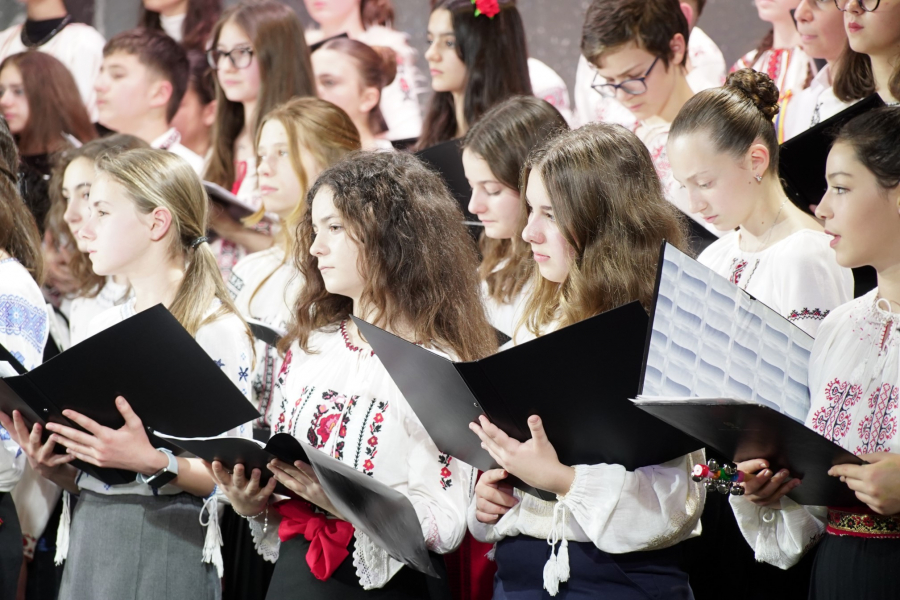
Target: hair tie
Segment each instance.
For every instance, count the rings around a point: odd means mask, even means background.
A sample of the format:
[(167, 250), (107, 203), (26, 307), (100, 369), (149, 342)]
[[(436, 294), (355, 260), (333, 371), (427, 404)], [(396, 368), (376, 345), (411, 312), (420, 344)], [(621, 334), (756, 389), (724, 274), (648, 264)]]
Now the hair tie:
[(208, 242), (208, 238), (206, 236), (202, 236), (197, 238), (190, 244), (191, 249), (196, 249), (199, 245), (203, 243)]

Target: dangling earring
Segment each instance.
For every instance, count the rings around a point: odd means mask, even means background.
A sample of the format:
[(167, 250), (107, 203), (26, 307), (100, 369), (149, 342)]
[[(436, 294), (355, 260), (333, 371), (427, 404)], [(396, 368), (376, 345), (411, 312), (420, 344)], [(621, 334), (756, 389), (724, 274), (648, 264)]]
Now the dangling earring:
[(756, 174), (758, 175), (755, 175), (755, 180), (756, 178), (757, 183), (761, 183), (762, 177), (760, 174)]

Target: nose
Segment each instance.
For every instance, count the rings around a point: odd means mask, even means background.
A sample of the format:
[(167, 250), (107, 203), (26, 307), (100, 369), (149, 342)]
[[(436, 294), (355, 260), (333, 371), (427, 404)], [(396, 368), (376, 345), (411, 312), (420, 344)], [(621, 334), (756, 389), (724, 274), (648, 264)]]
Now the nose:
[(273, 170), (268, 159), (268, 156), (263, 156), (258, 158), (258, 164), (257, 171), (258, 175), (267, 177), (273, 175)]
[(829, 198), (829, 193), (826, 191), (818, 205), (816, 207), (815, 212), (815, 216), (819, 219), (824, 221), (829, 219), (833, 217), (833, 213), (831, 210)]
[(436, 48), (437, 40), (434, 40), (428, 47), (424, 55), (427, 62), (440, 62), (440, 54)]
[(528, 243), (539, 244), (543, 243), (544, 237), (539, 227), (534, 218), (534, 212), (528, 218), (527, 224), (523, 230), (522, 235), (523, 240)]
[(805, 23), (813, 21), (813, 14), (810, 6), (807, 0), (801, 0), (795, 12), (795, 17), (796, 21)]
[(77, 237), (81, 239), (86, 241), (90, 241), (96, 239), (96, 236), (94, 228), (92, 219), (88, 219), (84, 224), (84, 225), (78, 232)]
[(688, 195), (689, 204), (689, 208), (692, 213), (699, 213), (708, 206), (708, 203), (694, 194), (689, 192)]
[(479, 191), (473, 190), (468, 207), (469, 212), (476, 215), (485, 213), (487, 208), (485, 204), (480, 197)]
[(7, 107), (12, 106), (12, 90), (8, 89), (0, 93), (0, 106)]
[(76, 203), (74, 200), (70, 200), (67, 206), (63, 216), (64, 221), (68, 224), (74, 224), (79, 223), (83, 220), (79, 210), (78, 211), (76, 207)]
[(861, 6), (858, 0), (838, 0), (839, 3), (843, 3), (843, 7), (846, 12), (849, 12), (855, 15), (861, 14), (863, 11)]
[(327, 255), (327, 246), (319, 240), (319, 235), (316, 234), (310, 247), (310, 253), (317, 258)]

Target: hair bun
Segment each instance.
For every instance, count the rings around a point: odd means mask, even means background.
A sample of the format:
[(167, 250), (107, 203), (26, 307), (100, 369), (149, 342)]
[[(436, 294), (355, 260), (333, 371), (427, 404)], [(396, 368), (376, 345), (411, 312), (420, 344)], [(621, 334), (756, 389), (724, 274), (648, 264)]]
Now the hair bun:
[(382, 87), (386, 87), (394, 81), (397, 73), (397, 62), (398, 60), (396, 52), (391, 48), (383, 46), (372, 46), (372, 48), (379, 56), (381, 60), (382, 83)]
[(738, 91), (752, 102), (763, 114), (768, 120), (772, 120), (779, 112), (779, 101), (780, 93), (775, 83), (767, 74), (748, 68), (743, 68), (732, 73), (728, 76), (725, 85)]

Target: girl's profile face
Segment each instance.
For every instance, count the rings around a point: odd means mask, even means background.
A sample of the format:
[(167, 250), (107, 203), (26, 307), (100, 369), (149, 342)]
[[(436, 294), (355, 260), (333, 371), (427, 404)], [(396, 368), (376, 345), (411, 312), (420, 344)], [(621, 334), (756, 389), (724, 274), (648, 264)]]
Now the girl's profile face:
[(759, 187), (749, 164), (737, 161), (729, 154), (716, 151), (706, 132), (696, 132), (668, 139), (668, 154), (673, 176), (687, 191), (690, 202), (690, 210), (721, 231), (729, 231), (747, 222), (759, 197), (757, 191)]
[(375, 88), (365, 87), (355, 60), (347, 54), (331, 49), (320, 49), (312, 54), (311, 59), (316, 81), (318, 97), (334, 104), (346, 112), (355, 123), (364, 118), (378, 103), (381, 93)]
[(845, 46), (847, 37), (843, 24), (843, 13), (838, 9), (833, 0), (801, 0), (795, 13), (798, 33), (801, 37), (801, 48), (809, 57), (833, 61), (837, 59)]
[[(889, 56), (895, 60), (900, 53), (900, 0), (881, 0), (876, 10), (872, 12), (863, 11), (856, 1), (850, 2), (843, 14), (844, 24), (850, 46), (855, 52), (876, 56)], [(874, 1), (869, 3), (874, 6)]]
[(477, 216), (484, 226), (486, 236), (495, 239), (510, 239), (517, 235), (517, 226), (520, 218), (521, 202), (518, 189), (510, 188), (500, 182), (494, 175), (485, 159), (466, 148), (463, 153), (463, 165), (467, 179), (472, 189), (472, 195), (467, 209)]
[[(287, 132), (282, 122), (276, 119), (271, 119), (265, 122), (261, 131), (258, 146), (258, 160), (259, 190), (266, 211), (275, 213), (283, 220), (287, 219), (303, 199), (304, 192), (299, 179), (292, 165), (290, 156), (291, 150)], [(314, 180), (319, 170), (308, 151), (301, 147), (301, 162), (309, 180)]]
[(898, 187), (886, 190), (880, 186), (876, 178), (857, 157), (853, 145), (838, 141), (832, 148), (828, 156), (826, 167), (827, 190), (816, 210), (816, 216), (824, 221), (825, 232), (832, 236), (831, 246), (835, 250), (837, 262), (842, 266), (850, 268), (866, 265), (870, 265), (881, 271), (888, 267), (896, 265), (900, 258), (900, 193)]
[(568, 276), (574, 251), (560, 232), (556, 222), (551, 201), (538, 170), (534, 169), (529, 174), (526, 195), (526, 202), (528, 206), (528, 220), (522, 234), (523, 240), (530, 244), (534, 259), (538, 266), (542, 277), (552, 282), (563, 283)]
[(460, 94), (465, 92), (467, 77), (467, 71), (464, 63), (457, 53), (457, 43), (453, 29), (452, 16), (448, 10), (443, 8), (432, 11), (428, 25), (428, 42), (429, 46), (424, 56), (428, 62), (432, 81), (432, 89), (437, 92), (448, 92)]
[(365, 279), (361, 273), (359, 244), (349, 236), (344, 226), (343, 217), (334, 205), (332, 192), (327, 186), (321, 186), (313, 199), (311, 212), (314, 240), (310, 248), (310, 253), (317, 258), (318, 267), (327, 291), (332, 294), (349, 297), (357, 304), (364, 290)]
[(90, 216), (80, 229), (79, 236), (84, 242), (84, 247), (92, 262), (93, 269), (98, 275), (107, 276), (121, 275), (126, 277), (135, 274), (135, 269), (148, 254), (153, 243), (153, 213), (146, 215), (140, 214), (134, 201), (130, 198), (122, 185), (103, 173), (98, 173), (91, 188), (90, 199)]
[(27, 126), (30, 110), (20, 69), (12, 64), (7, 64), (0, 73), (0, 111), (7, 122), (10, 132), (15, 135), (20, 134)]
[(79, 251), (86, 252), (86, 241), (79, 236), (79, 232), (90, 217), (89, 195), (95, 176), (95, 170), (93, 161), (84, 157), (74, 159), (65, 169), (62, 184), (62, 194), (66, 201), (66, 210), (64, 214), (64, 220), (67, 224)]
[(240, 54), (249, 50), (254, 51), (248, 66), (244, 68), (237, 68), (230, 59), (223, 57), (219, 60), (216, 77), (227, 99), (232, 102), (252, 102), (258, 99), (261, 83), (258, 58), (253, 43), (241, 27), (232, 18), (223, 25), (215, 48), (221, 52), (233, 52), (232, 56), (241, 64)]

